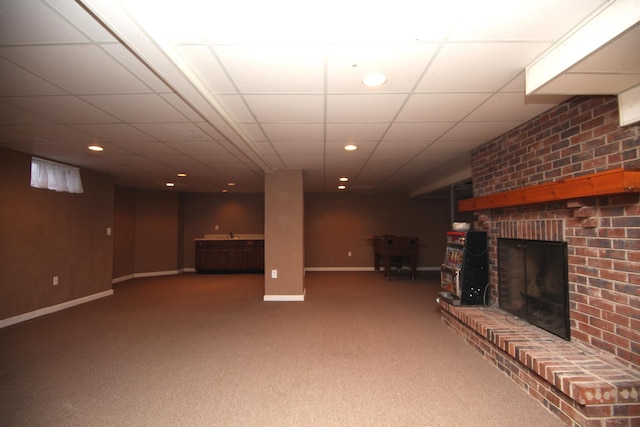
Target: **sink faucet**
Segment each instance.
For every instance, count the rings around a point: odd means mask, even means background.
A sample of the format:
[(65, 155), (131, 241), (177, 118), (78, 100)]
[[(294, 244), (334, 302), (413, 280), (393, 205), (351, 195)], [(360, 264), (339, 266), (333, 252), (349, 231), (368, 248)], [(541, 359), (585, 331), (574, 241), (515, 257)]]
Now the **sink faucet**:
[(234, 239), (234, 235), (233, 232), (229, 232), (229, 237), (230, 239)]

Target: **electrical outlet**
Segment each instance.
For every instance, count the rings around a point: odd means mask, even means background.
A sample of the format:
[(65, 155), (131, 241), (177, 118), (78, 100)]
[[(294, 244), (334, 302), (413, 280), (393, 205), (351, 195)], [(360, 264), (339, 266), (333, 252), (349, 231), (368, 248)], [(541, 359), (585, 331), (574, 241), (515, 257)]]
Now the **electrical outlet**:
[(107, 236), (111, 236), (112, 232), (112, 231), (111, 227), (107, 227), (106, 230), (106, 234)]
[(277, 278), (277, 270), (271, 270), (271, 278), (275, 278), (273, 279)]
[(350, 251), (348, 251), (348, 257), (351, 257), (352, 256), (352, 252)]
[(53, 283), (52, 281), (53, 286), (57, 286), (59, 282), (59, 277), (57, 276), (53, 276)]
[(215, 225), (214, 229), (215, 227), (215, 231), (218, 231), (219, 229), (219, 225)]

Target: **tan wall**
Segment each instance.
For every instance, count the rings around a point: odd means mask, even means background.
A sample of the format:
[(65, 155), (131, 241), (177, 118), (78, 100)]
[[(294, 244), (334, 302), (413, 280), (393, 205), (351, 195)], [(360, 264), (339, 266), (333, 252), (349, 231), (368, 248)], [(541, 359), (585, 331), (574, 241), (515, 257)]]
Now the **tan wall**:
[(129, 277), (135, 273), (135, 236), (136, 202), (136, 190), (117, 186), (115, 188), (115, 205), (113, 235), (114, 245), (113, 268), (113, 279)]
[[(111, 177), (89, 170), (81, 169), (85, 193), (78, 195), (35, 189), (29, 187), (30, 155), (2, 148), (0, 153), (3, 181), (0, 187), (0, 252), (0, 320), (111, 289), (111, 280), (136, 274), (172, 271), (194, 267), (194, 238), (213, 233), (216, 223), (222, 233), (265, 233), (265, 198), (263, 194), (198, 194), (129, 189), (115, 186)], [(365, 237), (378, 234), (416, 235), (422, 238), (418, 265), (422, 267), (438, 266), (443, 260), (444, 233), (448, 228), (448, 200), (418, 200), (396, 195), (341, 194), (304, 194), (304, 267), (372, 267), (372, 249)], [(51, 280), (57, 275), (61, 284), (54, 287)], [(112, 236), (106, 236), (106, 227), (112, 227)]]
[[(418, 266), (423, 267), (439, 267), (444, 257), (445, 233), (449, 228), (449, 199), (411, 199), (403, 195), (386, 194), (382, 195), (346, 193), (334, 194), (317, 193), (305, 195), (305, 267), (373, 267), (371, 243), (364, 237), (380, 234), (391, 234), (417, 236), (421, 238)], [(184, 197), (184, 265), (188, 268), (194, 268), (194, 239), (215, 232), (214, 227), (217, 223), (220, 228), (219, 233), (264, 233), (264, 194), (216, 194), (186, 193)], [(352, 257), (347, 256), (348, 251), (352, 251)]]
[(182, 268), (179, 264), (180, 258), (178, 254), (180, 230), (181, 226), (180, 219), (179, 194), (171, 191), (137, 191), (135, 206), (136, 206), (135, 231), (135, 273), (171, 272)]
[[(418, 261), (418, 267), (439, 267), (444, 259), (445, 232), (449, 230), (449, 203), (447, 199), (411, 199), (403, 195), (385, 194), (381, 195), (367, 194), (339, 193), (341, 194), (307, 194), (305, 198), (305, 230), (306, 250), (305, 267), (373, 267), (373, 254), (372, 241), (366, 237), (377, 235), (390, 234), (402, 236), (415, 236), (420, 238)], [(348, 256), (350, 250), (353, 256)]]
[[(114, 185), (112, 177), (85, 169), (80, 170), (84, 189), (82, 194), (63, 193), (30, 187), (30, 155), (0, 148), (0, 169), (3, 173), (0, 190), (0, 320), (105, 291), (111, 290), (113, 241), (106, 233), (107, 227), (113, 227), (114, 199)], [(53, 276), (59, 276), (59, 285), (52, 286)]]

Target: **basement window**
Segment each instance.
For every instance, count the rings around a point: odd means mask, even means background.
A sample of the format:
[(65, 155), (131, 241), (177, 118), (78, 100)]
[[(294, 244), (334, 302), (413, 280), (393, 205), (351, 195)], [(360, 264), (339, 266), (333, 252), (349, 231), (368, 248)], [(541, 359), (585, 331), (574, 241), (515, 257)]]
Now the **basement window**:
[(80, 175), (79, 168), (70, 166), (55, 162), (39, 158), (33, 157), (31, 164), (31, 187), (53, 190), (58, 192), (83, 193), (83, 188)]

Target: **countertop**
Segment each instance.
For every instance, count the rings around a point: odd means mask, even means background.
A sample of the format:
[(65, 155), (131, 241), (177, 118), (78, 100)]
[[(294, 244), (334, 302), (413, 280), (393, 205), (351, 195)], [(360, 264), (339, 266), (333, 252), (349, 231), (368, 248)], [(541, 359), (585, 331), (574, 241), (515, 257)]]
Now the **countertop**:
[(204, 237), (195, 239), (196, 241), (201, 240), (264, 240), (264, 234), (234, 234), (233, 238), (230, 237), (228, 233), (226, 234), (205, 234)]

